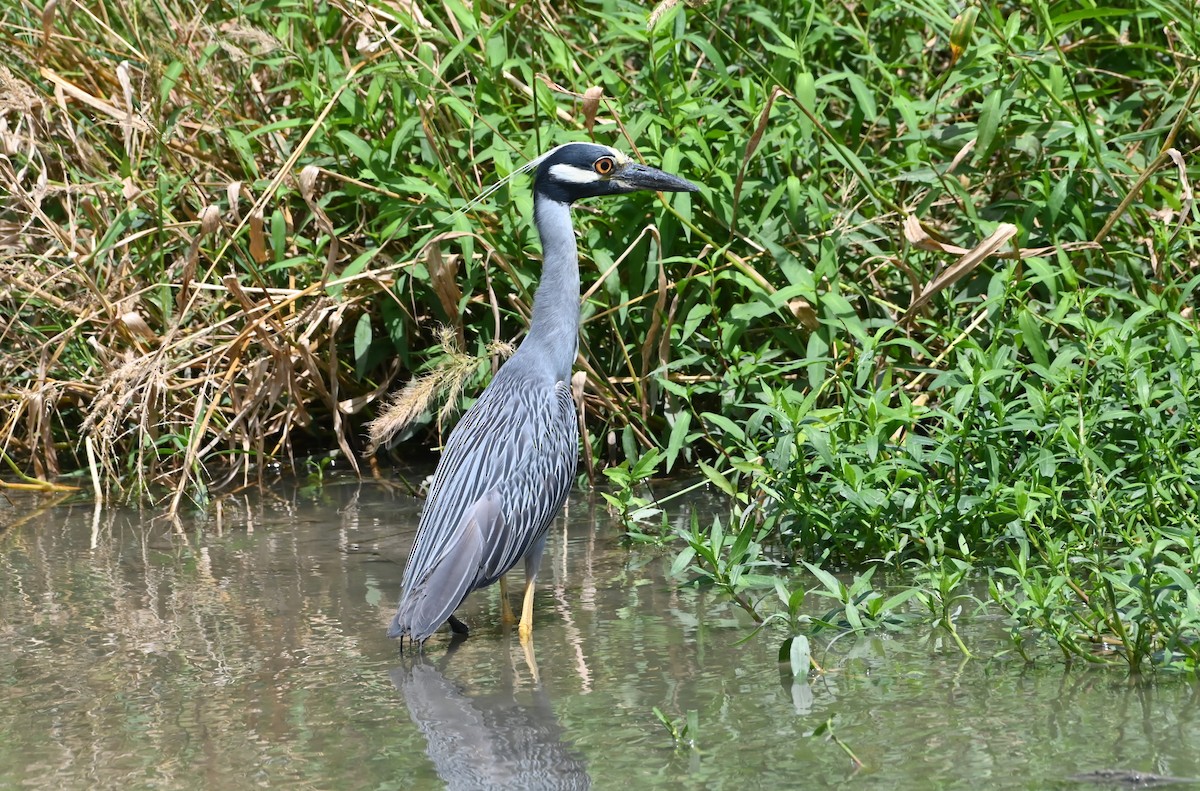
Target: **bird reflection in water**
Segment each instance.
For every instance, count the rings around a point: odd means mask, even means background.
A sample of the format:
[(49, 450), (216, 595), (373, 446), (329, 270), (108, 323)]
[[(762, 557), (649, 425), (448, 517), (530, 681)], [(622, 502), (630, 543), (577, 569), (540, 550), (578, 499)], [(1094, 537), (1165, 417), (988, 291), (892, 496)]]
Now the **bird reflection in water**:
[(514, 789), (589, 789), (592, 783), (584, 760), (563, 737), (564, 731), (555, 714), (546, 688), (538, 681), (531, 655), (525, 655), (533, 682), (530, 702), (518, 701), (515, 669), (509, 655), (496, 664), (502, 668), (502, 676), (496, 690), (472, 695), (465, 686), (443, 675), (462, 641), (455, 640), (439, 664), (419, 653), (403, 666), (392, 670), (391, 679), (406, 701), (411, 718), (427, 739), (427, 752), (440, 777), (451, 790)]

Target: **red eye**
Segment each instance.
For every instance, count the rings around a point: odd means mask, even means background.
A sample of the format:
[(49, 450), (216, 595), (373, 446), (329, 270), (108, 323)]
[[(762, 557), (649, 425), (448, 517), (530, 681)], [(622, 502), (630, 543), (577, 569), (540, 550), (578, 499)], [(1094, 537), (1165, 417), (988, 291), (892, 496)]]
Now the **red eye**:
[(615, 163), (612, 157), (602, 157), (595, 161), (594, 166), (593, 165), (595, 172), (602, 176), (610, 175), (615, 170)]

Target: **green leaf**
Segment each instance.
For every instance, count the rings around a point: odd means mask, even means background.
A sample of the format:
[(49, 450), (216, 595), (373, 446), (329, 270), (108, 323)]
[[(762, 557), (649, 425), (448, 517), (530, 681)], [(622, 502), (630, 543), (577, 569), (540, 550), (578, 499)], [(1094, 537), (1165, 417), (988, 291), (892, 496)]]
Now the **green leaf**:
[(811, 651), (808, 639), (805, 635), (795, 635), (791, 640), (789, 648), (789, 663), (792, 675), (799, 678), (806, 676), (810, 667), (810, 661)]
[(877, 117), (877, 110), (874, 93), (859, 75), (854, 73), (848, 73), (847, 78), (851, 90), (859, 106), (862, 110), (864, 119), (869, 123), (873, 122)]
[[(813, 74), (807, 70), (798, 74), (796, 78), (796, 98), (802, 106), (816, 114), (818, 110), (817, 105), (817, 92), (815, 80)], [(802, 113), (797, 119), (800, 132), (800, 138), (807, 142), (812, 138), (814, 127), (812, 121)]]
[(725, 416), (709, 412), (705, 412), (700, 416), (705, 420), (723, 431), (728, 439), (740, 442), (745, 441), (746, 437), (744, 429)]
[(1134, 14), (1136, 9), (1132, 8), (1127, 9), (1108, 7), (1086, 8), (1069, 11), (1053, 17), (1051, 21), (1055, 28), (1055, 35), (1059, 35), (1068, 26), (1077, 21), (1117, 16), (1125, 16)]
[(725, 535), (722, 522), (719, 517), (714, 517), (709, 536), (710, 540), (709, 547), (715, 557), (720, 551), (724, 545), (724, 539)]
[(670, 576), (677, 577), (681, 575), (689, 566), (695, 557), (696, 553), (694, 549), (690, 547), (684, 547), (676, 557), (671, 567)]
[(254, 154), (253, 149), (246, 135), (231, 126), (224, 129), (225, 136), (237, 155), (245, 173), (257, 178), (259, 174), (258, 166)]
[(698, 303), (690, 309), (682, 326), (681, 331), (680, 343), (686, 342), (706, 318), (710, 315), (711, 307), (708, 303)]
[(743, 527), (737, 534), (729, 553), (729, 558), (731, 563), (742, 563), (751, 542), (753, 531), (747, 527)]
[(159, 87), (159, 97), (161, 102), (165, 104), (168, 100), (171, 92), (174, 88), (183, 72), (184, 68), (182, 63), (178, 61), (172, 61), (164, 71), (162, 80)]
[(652, 449), (640, 456), (631, 469), (631, 476), (633, 480), (639, 482), (651, 477), (655, 474), (661, 458), (660, 452), (656, 449)]
[(666, 451), (666, 471), (670, 472), (687, 438), (692, 413), (684, 411), (677, 414), (670, 434)]
[(804, 601), (806, 592), (803, 587), (798, 587), (790, 593), (787, 602), (788, 611), (793, 617), (797, 614)]
[(1048, 368), (1050, 364), (1048, 349), (1038, 319), (1026, 308), (1019, 313), (1018, 322), (1021, 330), (1023, 344), (1033, 358), (1038, 364)]
[(1050, 223), (1056, 223), (1067, 197), (1074, 182), (1071, 174), (1064, 174), (1057, 182), (1052, 190), (1047, 202), (1047, 207)]
[(373, 334), (370, 313), (363, 313), (359, 318), (355, 327), (353, 344), (356, 368), (359, 378), (363, 377), (367, 363), (367, 358), (373, 338)]
[(736, 495), (736, 490), (727, 478), (720, 472), (713, 467), (702, 461), (698, 461), (698, 465), (705, 476), (713, 485), (729, 496), (732, 497)]
[(919, 593), (920, 589), (914, 587), (902, 591), (887, 598), (882, 604), (880, 608), (881, 613), (888, 613), (893, 611)]
[(271, 213), (270, 227), (272, 251), (275, 255), (276, 262), (284, 261), (287, 248), (287, 219), (281, 210), (277, 209)]
[(1002, 116), (1002, 103), (1004, 92), (997, 87), (990, 91), (984, 101), (980, 114), (977, 127), (975, 153), (975, 163), (982, 164), (990, 156)]
[(853, 629), (860, 630), (864, 628), (856, 605), (851, 602), (847, 602), (844, 607), (844, 613), (847, 620)]
[(829, 593), (833, 594), (836, 598), (840, 599), (842, 595), (843, 587), (839, 580), (831, 574), (820, 567), (803, 560), (803, 565), (812, 573)]
[(339, 130), (334, 134), (346, 147), (353, 156), (360, 161), (364, 169), (369, 169), (374, 150), (367, 142), (351, 132), (346, 130)]

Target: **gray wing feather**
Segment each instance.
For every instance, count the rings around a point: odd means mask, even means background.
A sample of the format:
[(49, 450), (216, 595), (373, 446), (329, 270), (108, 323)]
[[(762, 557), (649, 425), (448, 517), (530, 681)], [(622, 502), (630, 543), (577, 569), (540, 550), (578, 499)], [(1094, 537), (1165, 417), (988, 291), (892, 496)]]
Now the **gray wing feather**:
[(568, 384), (562, 382), (532, 381), (502, 371), (454, 429), (435, 475), (405, 573), (402, 597), (388, 636), (408, 635), (420, 642), (442, 624), (472, 590), (492, 584), (524, 557), (544, 534), (562, 506), (574, 478), (578, 449), (578, 424)]
[(463, 519), (463, 527), (457, 541), (432, 562), (421, 577), (413, 580), (412, 595), (402, 598), (388, 635), (393, 637), (406, 633), (427, 635), (443, 624), (465, 596), (472, 590), (482, 564), (486, 539), (484, 531), (492, 531), (499, 519), (500, 500), (492, 491), (474, 504)]

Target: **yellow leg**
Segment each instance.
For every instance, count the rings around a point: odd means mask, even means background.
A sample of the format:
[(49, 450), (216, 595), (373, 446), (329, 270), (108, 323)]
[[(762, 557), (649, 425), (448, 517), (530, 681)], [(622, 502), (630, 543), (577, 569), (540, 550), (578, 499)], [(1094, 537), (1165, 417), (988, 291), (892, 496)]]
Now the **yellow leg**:
[(501, 622), (506, 625), (511, 625), (517, 622), (516, 617), (512, 609), (508, 596), (506, 579), (503, 575), (499, 580), (500, 587), (501, 609)]
[(540, 678), (536, 661), (534, 655), (532, 640), (522, 640), (522, 647), (527, 667), (531, 674), (531, 679), (535, 685), (540, 685)]
[(522, 643), (526, 642), (531, 639), (533, 625), (532, 624), (534, 591), (535, 587), (535, 578), (528, 578), (526, 582), (523, 603), (521, 620), (519, 626), (519, 633)]

